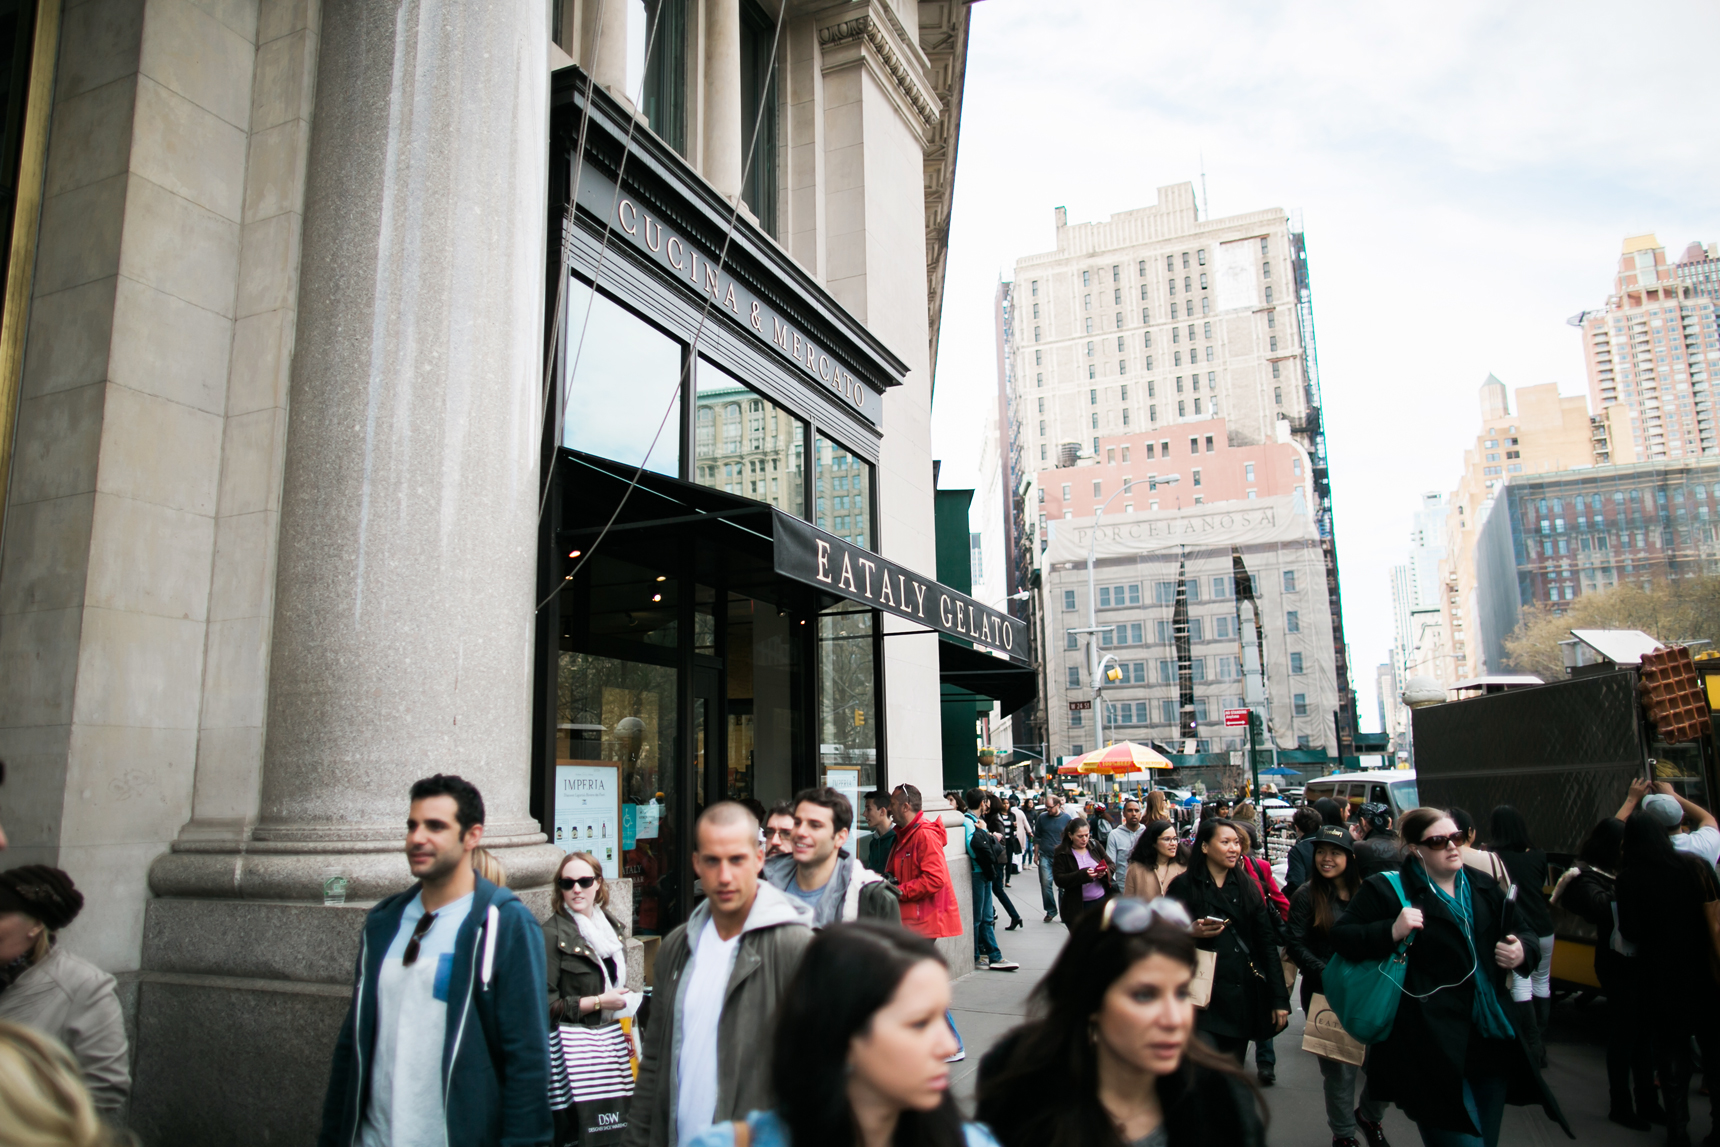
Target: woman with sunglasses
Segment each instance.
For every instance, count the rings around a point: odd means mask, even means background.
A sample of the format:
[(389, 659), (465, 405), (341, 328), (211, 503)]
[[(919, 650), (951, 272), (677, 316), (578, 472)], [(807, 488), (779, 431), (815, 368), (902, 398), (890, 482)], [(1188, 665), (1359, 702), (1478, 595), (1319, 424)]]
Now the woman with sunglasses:
[(1371, 1096), (1396, 1103), (1417, 1125), (1426, 1147), (1497, 1147), (1504, 1106), (1537, 1103), (1570, 1134), (1556, 1100), (1544, 1084), (1510, 1012), (1506, 973), (1534, 965), (1540, 956), (1536, 938), (1514, 933), (1504, 892), (1489, 875), (1465, 867), (1461, 846), (1465, 836), (1444, 810), (1417, 807), (1404, 815), (1399, 825), (1406, 850), (1398, 875), (1408, 907), (1402, 904), (1386, 873), (1369, 876), (1331, 931), (1333, 949), (1348, 960), (1359, 963), (1382, 962), (1408, 940), (1404, 979), (1389, 1037), (1371, 1047), (1365, 1067)]
[(626, 968), (622, 937), (623, 925), (607, 911), (608, 893), (598, 858), (582, 851), (566, 855), (555, 880), (560, 907), (544, 925), (550, 1022), (571, 1023), (594, 1027), (637, 1010), (642, 994), (625, 990)]
[[(1311, 835), (1313, 856), (1307, 881), (1298, 886), (1290, 902), (1287, 936), (1287, 953), (1301, 971), (1301, 1004), (1306, 1015), (1313, 995), (1324, 993), (1322, 974), (1333, 953), (1331, 930), (1346, 912), (1361, 884), (1359, 869), (1354, 863), (1354, 843), (1348, 831), (1340, 826), (1323, 825)], [(1388, 1147), (1381, 1121), (1384, 1105), (1364, 1088), (1358, 1106), (1356, 1084), (1361, 1069), (1355, 1064), (1317, 1056), (1322, 1076), (1327, 1120), (1334, 1147), (1358, 1147), (1357, 1130), (1364, 1134), (1370, 1147)]]
[(1192, 933), (1199, 947), (1217, 954), (1210, 1002), (1200, 1012), (1197, 1027), (1207, 1042), (1242, 1063), (1248, 1043), (1269, 1040), (1287, 1025), (1290, 999), (1278, 956), (1278, 929), (1270, 907), (1255, 882), (1237, 869), (1243, 852), (1241, 830), (1229, 819), (1213, 818), (1200, 823), (1192, 868), (1171, 882), (1167, 894), (1182, 903), (1193, 918)]
[(817, 932), (778, 1007), (774, 1044), (755, 1069), (768, 1070), (778, 1102), (773, 1110), (751, 1112), (744, 1121), (717, 1123), (690, 1140), (692, 1147), (998, 1147), (984, 1126), (965, 1122), (949, 1090), (949, 1058), (959, 1050), (958, 1040), (945, 1018), (951, 999), (947, 966), (933, 942), (897, 926), (874, 920), (834, 924)]
[(1035, 1019), (1011, 1032), (981, 1060), (976, 1114), (1006, 1147), (1258, 1147), (1266, 1136), (1259, 1100), (1234, 1061), (1194, 1038), (1196, 1010), (1188, 995), (1197, 960), (1188, 914), (1177, 901), (1121, 898), (1081, 918), (1053, 967), (1033, 992)]

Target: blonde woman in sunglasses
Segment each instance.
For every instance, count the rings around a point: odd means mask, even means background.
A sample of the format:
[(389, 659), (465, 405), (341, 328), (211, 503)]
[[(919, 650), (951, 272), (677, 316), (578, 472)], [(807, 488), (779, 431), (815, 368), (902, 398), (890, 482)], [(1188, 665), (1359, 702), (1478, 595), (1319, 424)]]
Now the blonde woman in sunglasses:
[(642, 994), (625, 990), (627, 971), (622, 937), (625, 930), (621, 922), (607, 911), (608, 893), (599, 859), (589, 853), (572, 852), (565, 857), (556, 875), (555, 890), (560, 908), (544, 925), (548, 975), (548, 992), (551, 1023), (574, 1023), (593, 1027), (636, 1010)]
[[(1370, 875), (1330, 931), (1332, 948), (1347, 960), (1362, 963), (1389, 960), (1407, 941), (1405, 973), (1393, 1025), (1387, 1038), (1371, 1047), (1364, 1068), (1371, 1098), (1395, 1103), (1416, 1123), (1426, 1147), (1497, 1147), (1505, 1105), (1538, 1104), (1570, 1134), (1556, 1100), (1541, 1078), (1509, 1006), (1508, 972), (1534, 966), (1539, 956), (1538, 941), (1514, 927), (1515, 905), (1491, 876), (1465, 866), (1462, 848), (1466, 836), (1444, 809), (1418, 808), (1405, 813), (1400, 824), (1405, 853), (1398, 872)], [(1401, 881), (1403, 901), (1388, 877)]]

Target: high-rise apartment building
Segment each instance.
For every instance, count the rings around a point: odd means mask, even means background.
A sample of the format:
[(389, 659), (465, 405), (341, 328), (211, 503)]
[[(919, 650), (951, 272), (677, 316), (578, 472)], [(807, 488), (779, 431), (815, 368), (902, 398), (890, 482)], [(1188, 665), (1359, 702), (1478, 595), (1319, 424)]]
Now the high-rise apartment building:
[[(1312, 301), (1302, 230), (1279, 208), (1201, 220), (1191, 183), (1159, 188), (1155, 205), (1113, 215), (1103, 222), (1070, 224), (1062, 207), (1056, 210), (1056, 249), (1018, 259), (1013, 281), (1000, 298), (1000, 332), (1006, 332), (1000, 375), (1000, 435), (1022, 458), (1013, 491), (1018, 498), (1030, 469), (1040, 471), (1098, 457), (1103, 440), (1132, 438), (1169, 442), (1176, 451), (1192, 434), (1205, 441), (1216, 425), (1225, 447), (1242, 447), (1277, 442), (1281, 425), (1306, 448), (1308, 510), (1322, 556), (1333, 638), (1329, 662), (1337, 690), (1343, 753), (1356, 726), (1342, 628), (1327, 465), (1313, 337)], [(1016, 545), (1038, 555), (1050, 544), (1044, 530), (1034, 530), (1034, 506), (1011, 505)], [(1061, 482), (1046, 481), (1038, 489), (1060, 494)], [(1183, 486), (1184, 506), (1191, 506), (1197, 491)], [(1092, 513), (1071, 505), (1070, 514)]]
[(1400, 707), (1395, 704), (1411, 676), (1430, 676), (1445, 683), (1453, 680), (1444, 620), (1441, 565), (1444, 554), (1448, 505), (1445, 494), (1426, 492), (1413, 516), (1408, 561), (1392, 568), (1390, 576), (1393, 613), (1393, 642), (1389, 668), (1391, 672), (1390, 701), (1381, 701), (1394, 723), (1386, 725), (1384, 730), (1397, 736), (1407, 731), (1397, 723)]
[[(1479, 391), (1481, 423), (1472, 446), (1464, 452), (1464, 471), (1447, 507), (1441, 581), (1442, 634), (1437, 637), (1442, 652), (1437, 666), (1414, 670), (1445, 683), (1499, 670), (1475, 640), (1473, 621), (1478, 612), (1476, 543), (1485, 508), (1501, 485), (1524, 476), (1595, 466), (1597, 459), (1596, 427), (1584, 397), (1560, 395), (1556, 382), (1517, 389), (1515, 413), (1505, 385), (1491, 374)], [(1626, 439), (1608, 445), (1614, 462), (1633, 460), (1631, 443)], [(1417, 640), (1432, 643), (1431, 634)]]
[[(1716, 310), (1720, 305), (1720, 251), (1692, 243), (1681, 260), (1673, 264), (1653, 234), (1626, 239), (1612, 290), (1603, 309), (1586, 311), (1570, 320), (1583, 331), (1591, 401), (1598, 412), (1616, 404), (1629, 410), (1629, 436), (1636, 458), (1654, 460), (1720, 453), (1709, 384), (1720, 363), (1720, 343), (1716, 330)], [(1616, 434), (1615, 447), (1624, 435)]]

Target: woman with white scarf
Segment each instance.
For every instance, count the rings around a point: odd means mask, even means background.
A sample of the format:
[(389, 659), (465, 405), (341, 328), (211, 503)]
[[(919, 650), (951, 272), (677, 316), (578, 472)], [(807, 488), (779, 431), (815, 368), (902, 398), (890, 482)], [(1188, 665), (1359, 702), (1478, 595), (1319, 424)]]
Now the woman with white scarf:
[(643, 995), (625, 990), (626, 964), (620, 923), (605, 910), (609, 897), (599, 860), (586, 852), (569, 852), (560, 867), (555, 883), (560, 900), (558, 911), (544, 924), (550, 1018), (552, 1023), (575, 1023), (593, 1027), (636, 1012)]

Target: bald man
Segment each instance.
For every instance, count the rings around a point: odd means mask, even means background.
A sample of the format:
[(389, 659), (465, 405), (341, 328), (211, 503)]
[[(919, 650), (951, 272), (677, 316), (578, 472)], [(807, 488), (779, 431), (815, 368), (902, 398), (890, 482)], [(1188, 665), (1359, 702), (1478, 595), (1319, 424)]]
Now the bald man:
[(696, 821), (694, 866), (706, 895), (687, 920), (664, 938), (655, 967), (655, 1013), (645, 1029), (643, 1055), (630, 1113), (629, 1147), (684, 1147), (709, 1126), (770, 1107), (769, 1085), (774, 1013), (812, 937), (811, 912), (759, 878), (765, 857), (757, 817), (740, 802), (724, 801), (711, 806)]

